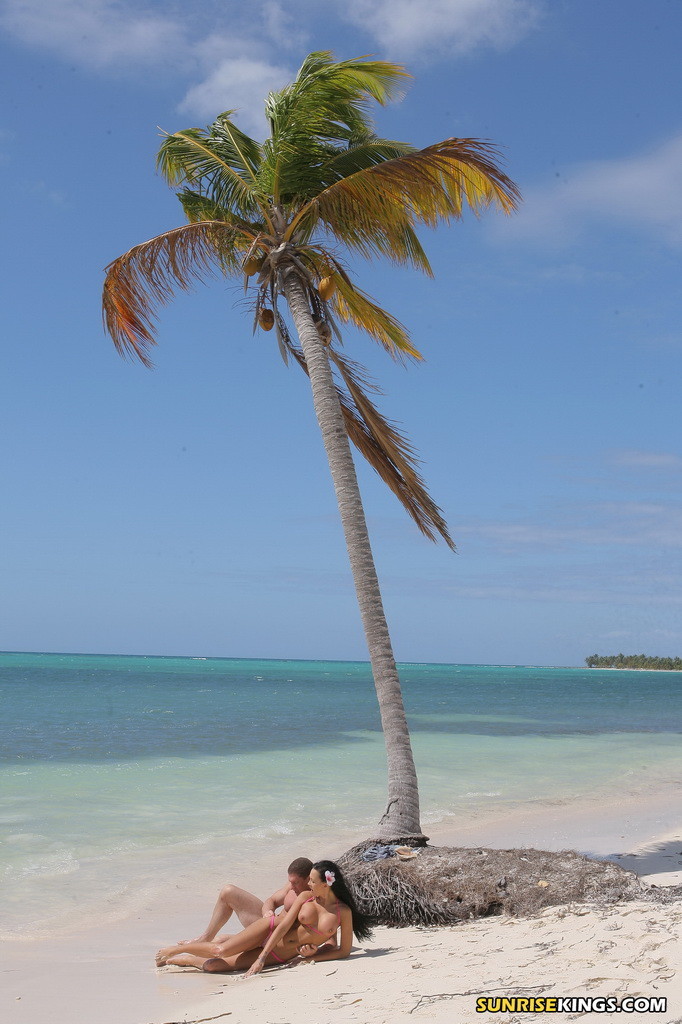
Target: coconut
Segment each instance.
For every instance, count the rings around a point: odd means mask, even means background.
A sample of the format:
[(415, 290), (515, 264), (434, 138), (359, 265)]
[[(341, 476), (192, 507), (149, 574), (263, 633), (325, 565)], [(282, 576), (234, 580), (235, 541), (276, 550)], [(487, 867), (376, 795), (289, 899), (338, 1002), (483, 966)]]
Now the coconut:
[(253, 255), (245, 263), (243, 268), (244, 272), (247, 277), (253, 276), (261, 270), (264, 262), (265, 256), (259, 256)]
[(258, 317), (261, 328), (266, 331), (271, 330), (274, 325), (274, 313), (271, 309), (263, 308), (260, 312)]
[(333, 275), (321, 279), (318, 285), (318, 291), (323, 300), (327, 301), (334, 295), (337, 286)]

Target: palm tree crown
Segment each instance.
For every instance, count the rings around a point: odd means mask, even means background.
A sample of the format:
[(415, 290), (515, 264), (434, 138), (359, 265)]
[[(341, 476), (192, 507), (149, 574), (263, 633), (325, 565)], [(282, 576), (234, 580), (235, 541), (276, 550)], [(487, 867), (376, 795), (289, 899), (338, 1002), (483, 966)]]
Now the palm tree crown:
[[(366, 332), (396, 359), (422, 359), (403, 325), (355, 284), (345, 264), (346, 256), (381, 257), (432, 274), (415, 228), (461, 217), (465, 205), (477, 212), (490, 204), (511, 213), (519, 197), (516, 187), (497, 166), (495, 149), (474, 139), (448, 139), (422, 149), (376, 136), (368, 111), (370, 102), (387, 103), (409, 76), (402, 66), (363, 58), (338, 62), (326, 51), (308, 55), (293, 83), (265, 100), (270, 135), (262, 144), (240, 131), (228, 109), (206, 128), (178, 131), (163, 138), (157, 165), (170, 185), (176, 187), (188, 222), (132, 248), (108, 266), (103, 297), (105, 325), (119, 351), (149, 365), (158, 308), (183, 289), (216, 274), (243, 275), (247, 292), (253, 280), (254, 328), (275, 329), (282, 357), (291, 358), (310, 376), (314, 405), (333, 477), (381, 711), (389, 764), (389, 801), (378, 832), (381, 838), (420, 836), (417, 782), (398, 678), (349, 444), (350, 440), (393, 491), (424, 534), (454, 547), (441, 511), (429, 495), (418, 472), (415, 452), (400, 431), (380, 414), (370, 396), (377, 391), (360, 366), (341, 353), (341, 325), (350, 324)], [(284, 297), (295, 329), (293, 337), (279, 304)]]
[[(361, 58), (336, 63), (329, 52), (308, 55), (293, 83), (266, 99), (266, 113), (272, 135), (261, 144), (243, 133), (232, 120), (233, 110), (222, 114), (206, 129), (188, 129), (166, 136), (158, 154), (158, 167), (177, 192), (189, 223), (135, 247), (108, 266), (104, 292), (105, 324), (120, 352), (135, 355), (148, 366), (157, 306), (171, 299), (175, 287), (186, 288), (217, 271), (227, 275), (258, 271), (254, 327), (265, 309), (272, 308), (280, 351), (307, 369), (300, 347), (293, 341), (278, 307), (283, 267), (294, 268), (305, 284), (311, 307), (335, 367), (346, 428), (351, 440), (394, 492), (427, 537), (440, 535), (453, 547), (441, 512), (429, 497), (418, 474), (414, 452), (399, 431), (382, 417), (368, 396), (372, 388), (362, 370), (338, 350), (339, 323), (350, 323), (366, 332), (396, 358), (422, 359), (402, 324), (353, 283), (337, 249), (367, 257), (382, 256), (397, 264), (409, 264), (431, 275), (430, 266), (414, 227), (462, 216), (464, 204), (476, 211), (493, 203), (509, 213), (518, 200), (516, 186), (495, 166), (493, 146), (470, 139), (448, 139), (419, 151), (407, 144), (377, 137), (366, 108), (370, 99), (385, 104), (409, 75), (401, 66)], [(334, 295), (325, 301), (315, 286), (331, 277)]]

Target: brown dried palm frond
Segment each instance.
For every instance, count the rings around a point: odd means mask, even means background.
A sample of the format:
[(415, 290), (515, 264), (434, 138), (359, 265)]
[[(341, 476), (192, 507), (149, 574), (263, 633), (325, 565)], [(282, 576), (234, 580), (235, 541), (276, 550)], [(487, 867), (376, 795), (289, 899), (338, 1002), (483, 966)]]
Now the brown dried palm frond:
[(330, 357), (340, 373), (354, 406), (350, 420), (344, 415), (349, 436), (360, 452), (396, 495), (422, 532), (432, 540), (439, 534), (451, 549), (455, 550), (443, 513), (431, 498), (417, 469), (418, 461), (415, 450), (404, 435), (378, 411), (368, 396), (367, 390), (381, 395), (380, 389), (368, 379), (366, 372), (360, 365), (331, 348)]
[[(415, 452), (410, 443), (376, 408), (366, 392), (381, 394), (380, 389), (369, 379), (365, 369), (330, 347), (328, 355), (338, 370), (347, 390), (335, 385), (349, 438), (361, 454), (393, 492), (421, 531), (430, 539), (435, 541), (438, 534), (452, 550), (456, 550), (441, 510), (431, 498), (416, 468), (417, 460)], [(288, 340), (287, 349), (307, 375), (308, 369), (302, 350)]]
[(233, 273), (239, 268), (243, 252), (252, 242), (239, 227), (222, 221), (204, 221), (185, 225), (164, 233), (134, 247), (107, 266), (103, 294), (103, 315), (105, 326), (120, 354), (139, 358), (147, 367), (152, 365), (147, 351), (156, 343), (153, 332), (159, 306), (167, 304), (177, 288), (187, 291), (194, 285), (220, 273)]
[(573, 851), (552, 852), (525, 848), (504, 850), (478, 848), (422, 847), (415, 858), (404, 862), (395, 857), (369, 862), (362, 860), (362, 853), (377, 840), (362, 842), (339, 857), (339, 863), (361, 910), (372, 918), (374, 923), (397, 927), (420, 925), (449, 925), (475, 918), (502, 914), (517, 917), (537, 916), (551, 906), (589, 904), (607, 906), (634, 899), (642, 899), (646, 894), (637, 876), (613, 863), (594, 860)]

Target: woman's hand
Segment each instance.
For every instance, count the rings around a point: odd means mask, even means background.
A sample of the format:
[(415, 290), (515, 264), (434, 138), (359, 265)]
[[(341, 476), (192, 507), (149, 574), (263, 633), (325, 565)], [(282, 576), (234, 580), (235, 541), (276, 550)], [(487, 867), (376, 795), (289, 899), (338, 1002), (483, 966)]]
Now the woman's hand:
[(297, 947), (299, 955), (303, 958), (308, 958), (313, 956), (317, 953), (318, 949), (316, 945), (308, 943), (309, 944), (303, 944)]
[(244, 976), (244, 980), (253, 976), (260, 973), (263, 969), (265, 963), (265, 959), (261, 955), (251, 966), (245, 974)]

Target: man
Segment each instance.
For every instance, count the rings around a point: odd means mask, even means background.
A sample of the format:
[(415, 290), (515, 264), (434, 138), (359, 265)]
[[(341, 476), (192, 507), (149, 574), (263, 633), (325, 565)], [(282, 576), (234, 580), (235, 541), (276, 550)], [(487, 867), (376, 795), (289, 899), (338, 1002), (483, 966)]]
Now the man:
[(244, 928), (261, 917), (269, 917), (281, 906), (284, 912), (288, 911), (297, 897), (308, 888), (308, 880), (313, 864), (308, 858), (301, 857), (294, 860), (288, 867), (288, 881), (264, 902), (252, 893), (231, 884), (224, 886), (220, 892), (209, 922), (203, 933), (195, 939), (186, 941), (213, 941), (234, 912)]

